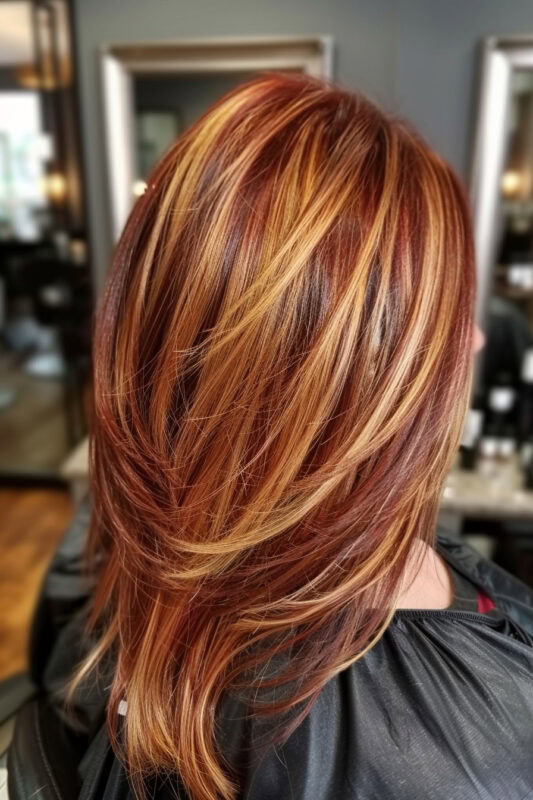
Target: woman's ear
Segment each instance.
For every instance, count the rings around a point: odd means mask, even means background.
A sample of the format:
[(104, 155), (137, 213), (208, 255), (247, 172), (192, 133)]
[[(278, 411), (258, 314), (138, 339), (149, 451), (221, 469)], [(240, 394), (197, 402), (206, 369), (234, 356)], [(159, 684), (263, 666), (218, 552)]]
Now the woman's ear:
[(485, 343), (486, 338), (482, 330), (481, 330), (476, 323), (474, 326), (474, 331), (473, 344), (472, 349), (474, 354), (481, 350)]

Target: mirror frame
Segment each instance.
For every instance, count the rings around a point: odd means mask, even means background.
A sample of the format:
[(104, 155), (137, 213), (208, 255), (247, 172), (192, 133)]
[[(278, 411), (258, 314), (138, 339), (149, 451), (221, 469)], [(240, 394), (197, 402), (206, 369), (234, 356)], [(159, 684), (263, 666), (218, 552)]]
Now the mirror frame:
[(328, 35), (316, 36), (252, 37), (199, 39), (104, 45), (100, 50), (100, 63), (102, 86), (102, 98), (107, 180), (112, 241), (116, 242), (126, 221), (134, 199), (132, 188), (135, 177), (133, 80), (136, 74), (157, 73), (189, 74), (193, 73), (216, 74), (234, 72), (295, 69), (320, 78), (331, 79), (333, 75), (333, 38)]

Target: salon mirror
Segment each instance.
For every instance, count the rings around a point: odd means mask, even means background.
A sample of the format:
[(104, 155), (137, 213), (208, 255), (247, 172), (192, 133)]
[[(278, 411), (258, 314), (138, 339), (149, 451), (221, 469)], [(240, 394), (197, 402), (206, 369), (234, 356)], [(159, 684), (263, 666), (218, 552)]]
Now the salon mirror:
[[(505, 371), (515, 387), (520, 383), (523, 370), (533, 369), (526, 364), (526, 350), (533, 347), (533, 36), (501, 39), (489, 38), (483, 44), (481, 78), (472, 163), (471, 180), (478, 275), (477, 317), (487, 336), (487, 343), (480, 360), (477, 378), (478, 392), (487, 392)], [(501, 323), (504, 317), (510, 323)]]
[(474, 134), (470, 181), (478, 280), (476, 317), (486, 337), (485, 346), (477, 356), (472, 404), (465, 426), (458, 466), (451, 474), (444, 495), (445, 504), (462, 520), (462, 533), (494, 534), (496, 542), (515, 542), (521, 555), (509, 568), (517, 575), (524, 566), (523, 580), (530, 581), (531, 567), (527, 568), (526, 546), (533, 522), (533, 41), (531, 37), (488, 38), (482, 43), (480, 80)]
[(259, 72), (269, 70), (302, 72), (324, 78), (332, 78), (332, 42), (329, 36), (257, 38), (190, 40), (144, 44), (108, 45), (101, 49), (102, 96), (105, 142), (107, 154), (107, 182), (111, 228), (109, 232), (111, 243), (117, 240), (136, 197), (144, 192), (147, 174), (173, 141), (222, 95)]

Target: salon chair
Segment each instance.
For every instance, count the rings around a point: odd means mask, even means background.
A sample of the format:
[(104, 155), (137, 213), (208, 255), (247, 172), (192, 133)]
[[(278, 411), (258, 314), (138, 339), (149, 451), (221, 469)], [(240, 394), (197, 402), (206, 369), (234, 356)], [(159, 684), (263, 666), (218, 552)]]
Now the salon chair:
[(28, 671), (13, 676), (0, 683), (0, 755), (7, 752), (8, 786), (10, 800), (28, 800), (31, 796), (43, 800), (70, 800), (78, 794), (78, 781), (77, 766), (87, 743), (83, 734), (76, 734), (66, 724), (48, 698), (64, 684), (64, 678), (70, 674), (77, 657), (76, 647), (70, 641), (63, 621), (73, 618), (85, 605), (88, 594), (88, 587), (82, 571), (82, 557), (88, 525), (90, 509), (89, 499), (85, 497), (79, 505), (71, 523), (56, 552), (42, 585), (31, 628)]

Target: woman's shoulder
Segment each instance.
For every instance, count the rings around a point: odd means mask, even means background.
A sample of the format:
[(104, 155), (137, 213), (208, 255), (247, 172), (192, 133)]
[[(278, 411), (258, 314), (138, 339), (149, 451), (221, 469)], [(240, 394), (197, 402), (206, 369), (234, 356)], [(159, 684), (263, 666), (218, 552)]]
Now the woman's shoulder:
[[(326, 682), (310, 713), (282, 745), (270, 749), (248, 767), (243, 797), (252, 800), (297, 798), (305, 800), (345, 798), (395, 800), (424, 796), (429, 785), (435, 798), (448, 798), (450, 781), (462, 789), (467, 774), (479, 775), (488, 796), (523, 797), (522, 775), (533, 786), (533, 766), (528, 759), (533, 747), (533, 696), (531, 692), (533, 669), (533, 592), (525, 585), (449, 533), (439, 530), (437, 544), (440, 553), (453, 567), (492, 597), (499, 610), (493, 614), (444, 609), (399, 609), (379, 642), (364, 656)], [(502, 767), (499, 758), (502, 742), (494, 733), (503, 730), (513, 762)], [(435, 787), (435, 774), (447, 775), (446, 785)], [(471, 786), (464, 785), (463, 799), (470, 798)], [(249, 743), (254, 731), (240, 732)], [(236, 729), (230, 727), (237, 748)]]
[(533, 589), (511, 574), (491, 560), (485, 557), (463, 540), (452, 533), (441, 525), (437, 530), (436, 543), (436, 549), (452, 567), (484, 591), (502, 613), (518, 624), (531, 635), (533, 635)]
[[(244, 799), (249, 800), (292, 800), (334, 800), (338, 798), (404, 800), (426, 796), (429, 786), (434, 800), (449, 800), (449, 786), (458, 786), (462, 800), (480, 796), (465, 776), (476, 775), (486, 796), (522, 800), (527, 786), (533, 786), (533, 764), (529, 755), (533, 752), (533, 638), (505, 615), (493, 616), (469, 612), (407, 610), (396, 615), (380, 641), (366, 655), (326, 683), (310, 713), (282, 745), (268, 750), (246, 773)], [(501, 765), (502, 748), (510, 754), (508, 763)], [(436, 774), (446, 779), (442, 787), (435, 784)]]

